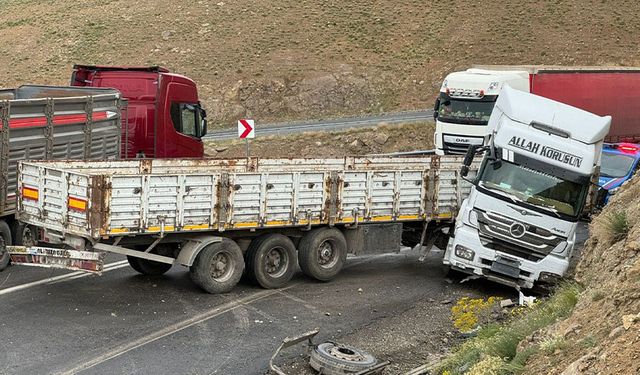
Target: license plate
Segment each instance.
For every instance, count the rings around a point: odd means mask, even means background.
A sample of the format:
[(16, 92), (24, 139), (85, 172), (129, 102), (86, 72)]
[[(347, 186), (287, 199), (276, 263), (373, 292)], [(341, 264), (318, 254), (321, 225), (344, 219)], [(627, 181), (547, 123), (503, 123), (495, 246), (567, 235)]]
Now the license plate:
[(519, 262), (510, 260), (510, 259), (497, 258), (492, 264), (491, 269), (494, 272), (508, 276), (514, 278), (519, 278), (520, 275)]
[(49, 268), (58, 268), (72, 270), (81, 270), (101, 274), (104, 264), (105, 252), (99, 252), (83, 251), (53, 248), (35, 246), (31, 247), (19, 246), (6, 246), (13, 264), (35, 266)]

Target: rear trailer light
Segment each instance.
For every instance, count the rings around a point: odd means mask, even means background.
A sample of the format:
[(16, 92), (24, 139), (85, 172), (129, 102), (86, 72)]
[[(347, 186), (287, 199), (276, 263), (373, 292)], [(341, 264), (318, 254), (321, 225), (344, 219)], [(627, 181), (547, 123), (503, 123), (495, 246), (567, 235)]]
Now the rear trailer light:
[(22, 186), (22, 195), (23, 199), (35, 200), (36, 202), (39, 198), (39, 193), (38, 189), (26, 186)]
[(85, 199), (73, 197), (69, 197), (68, 203), (68, 207), (71, 209), (79, 211), (86, 211), (87, 207), (87, 202)]

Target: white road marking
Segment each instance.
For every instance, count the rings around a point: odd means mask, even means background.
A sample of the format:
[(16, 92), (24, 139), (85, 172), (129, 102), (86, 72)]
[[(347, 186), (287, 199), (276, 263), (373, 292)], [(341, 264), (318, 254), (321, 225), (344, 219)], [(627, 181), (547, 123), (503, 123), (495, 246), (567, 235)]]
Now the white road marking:
[[(39, 280), (3, 289), (0, 289), (0, 295), (3, 295), (22, 290), (36, 286), (69, 280), (69, 279), (87, 276), (92, 274), (84, 271), (76, 271), (62, 275), (61, 275)], [(112, 263), (105, 265), (103, 272), (107, 272), (112, 270), (126, 266), (127, 260)]]
[[(124, 261), (116, 262), (109, 264), (105, 265), (104, 270), (103, 268), (103, 273), (117, 269), (123, 268), (129, 266), (128, 261)], [(77, 279), (89, 276), (98, 276), (92, 273), (86, 272), (82, 272), (81, 274), (70, 277), (66, 279), (58, 280), (48, 283), (49, 285)]]
[(270, 296), (280, 293), (297, 285), (296, 283), (287, 287), (276, 290), (266, 290), (258, 292), (250, 296), (236, 299), (188, 319), (175, 323), (167, 327), (148, 334), (130, 342), (120, 345), (98, 356), (61, 373), (65, 375), (76, 374), (117, 357), (130, 351), (163, 338), (231, 311), (241, 306), (249, 304)]

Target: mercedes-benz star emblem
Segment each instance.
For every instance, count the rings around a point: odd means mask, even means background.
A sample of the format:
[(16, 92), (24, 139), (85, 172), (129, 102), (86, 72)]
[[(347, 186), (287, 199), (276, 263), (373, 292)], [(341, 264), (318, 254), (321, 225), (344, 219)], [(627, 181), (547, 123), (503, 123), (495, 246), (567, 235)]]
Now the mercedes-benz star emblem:
[(523, 237), (526, 231), (526, 229), (524, 225), (520, 223), (516, 222), (517, 223), (513, 223), (510, 227), (510, 233), (513, 237), (518, 238), (519, 238)]

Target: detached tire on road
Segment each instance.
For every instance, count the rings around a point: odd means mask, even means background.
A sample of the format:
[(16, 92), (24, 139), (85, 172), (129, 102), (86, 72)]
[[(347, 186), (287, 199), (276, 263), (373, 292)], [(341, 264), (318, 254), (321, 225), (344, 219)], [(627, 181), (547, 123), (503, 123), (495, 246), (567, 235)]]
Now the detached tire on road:
[(321, 374), (332, 375), (341, 375), (358, 372), (369, 369), (375, 365), (377, 361), (373, 356), (366, 352), (350, 346), (329, 342), (318, 344), (310, 354), (310, 366)]
[(291, 279), (295, 270), (296, 249), (294, 244), (288, 237), (281, 234), (272, 233), (260, 236), (254, 239), (249, 246), (245, 255), (247, 270), (247, 275), (249, 279), (266, 289), (274, 289), (284, 287)]
[(343, 267), (346, 260), (347, 252), (347, 246), (345, 238), (341, 231), (336, 228), (319, 228), (311, 231), (300, 240), (298, 251), (298, 262), (304, 274), (317, 280), (322, 281), (329, 281), (336, 277)]
[(207, 292), (213, 294), (229, 292), (238, 282), (242, 275), (245, 265), (241, 249), (233, 240), (224, 237), (221, 242), (211, 243), (201, 250), (190, 269), (190, 275), (193, 282)]
[(4, 220), (0, 220), (0, 271), (4, 270), (8, 266), (10, 262), (10, 256), (5, 247), (12, 245), (12, 238), (10, 229), (8, 225)]
[(136, 271), (141, 274), (149, 276), (159, 276), (167, 272), (172, 268), (172, 264), (163, 263), (140, 258), (129, 256), (126, 257), (131, 267)]

